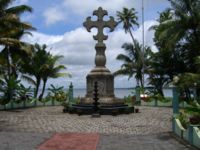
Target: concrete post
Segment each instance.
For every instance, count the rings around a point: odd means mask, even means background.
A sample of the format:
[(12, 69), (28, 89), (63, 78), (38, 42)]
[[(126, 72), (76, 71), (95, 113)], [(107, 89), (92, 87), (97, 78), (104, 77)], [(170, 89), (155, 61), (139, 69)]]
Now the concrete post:
[(73, 101), (73, 85), (71, 81), (69, 88), (68, 96), (70, 97), (68, 97), (69, 103)]
[(193, 144), (193, 125), (190, 124), (188, 128), (188, 140), (190, 144)]
[(172, 103), (173, 107), (173, 114), (178, 114), (179, 112), (179, 93), (177, 87), (173, 87), (173, 99)]

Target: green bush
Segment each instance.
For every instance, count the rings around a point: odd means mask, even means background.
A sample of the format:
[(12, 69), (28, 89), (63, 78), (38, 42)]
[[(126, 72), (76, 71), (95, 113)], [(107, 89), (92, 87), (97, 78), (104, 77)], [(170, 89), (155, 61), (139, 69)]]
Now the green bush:
[(68, 92), (65, 92), (63, 88), (65, 87), (61, 86), (63, 87), (55, 87), (55, 86), (51, 84), (51, 88), (48, 88), (49, 92), (46, 98), (47, 99), (51, 100), (55, 100), (59, 102), (63, 102), (62, 103), (68, 100)]
[(133, 106), (133, 102), (132, 97), (133, 96), (129, 95), (126, 97), (125, 95), (124, 100), (125, 104), (126, 104), (130, 107), (131, 107)]

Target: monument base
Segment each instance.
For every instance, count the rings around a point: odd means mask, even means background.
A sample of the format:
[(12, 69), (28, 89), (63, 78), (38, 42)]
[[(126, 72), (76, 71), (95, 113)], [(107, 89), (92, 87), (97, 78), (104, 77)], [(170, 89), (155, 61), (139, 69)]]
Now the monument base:
[(109, 70), (105, 67), (95, 67), (87, 76), (87, 93), (85, 97), (81, 99), (81, 103), (86, 104), (91, 104), (94, 102), (93, 97), (94, 87), (94, 83), (97, 82), (98, 84), (98, 98), (99, 98), (98, 102), (101, 104), (105, 105), (120, 104), (122, 103), (122, 99), (121, 101), (120, 99), (115, 97), (114, 92), (114, 77)]
[[(115, 97), (100, 97), (98, 101), (100, 104), (101, 105), (105, 106), (106, 105), (112, 105), (110, 106), (114, 105), (117, 105), (124, 104), (123, 100)], [(83, 104), (93, 104), (94, 101), (93, 98), (89, 97), (83, 97), (85, 98), (81, 98), (80, 103)]]

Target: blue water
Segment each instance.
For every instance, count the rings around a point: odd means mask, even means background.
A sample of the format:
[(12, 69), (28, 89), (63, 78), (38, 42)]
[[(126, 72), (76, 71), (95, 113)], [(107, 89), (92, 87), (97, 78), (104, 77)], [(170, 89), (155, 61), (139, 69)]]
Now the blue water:
[[(133, 95), (132, 92), (133, 90), (131, 89), (122, 88), (118, 89), (115, 89), (114, 94), (115, 92), (115, 96), (120, 98), (124, 98), (124, 96)], [(74, 97), (84, 97), (86, 93), (86, 89), (74, 89)], [(164, 89), (164, 95), (167, 97), (172, 97), (172, 90), (170, 89)]]
[[(114, 91), (116, 97), (120, 98), (124, 98), (126, 96), (130, 95), (134, 95), (134, 91), (133, 89), (125, 88), (116, 88)], [(74, 97), (85, 97), (86, 93), (86, 89), (74, 89)], [(172, 97), (172, 89), (164, 89), (163, 91), (165, 96), (168, 97)], [(45, 92), (44, 96), (46, 96), (48, 92), (48, 90), (45, 90)]]

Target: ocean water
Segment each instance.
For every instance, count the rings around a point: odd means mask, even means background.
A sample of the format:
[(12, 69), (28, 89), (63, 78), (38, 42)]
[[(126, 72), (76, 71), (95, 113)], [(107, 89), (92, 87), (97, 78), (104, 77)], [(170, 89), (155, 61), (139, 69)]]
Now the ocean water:
[[(133, 95), (132, 93), (134, 90), (133, 89), (123, 88), (116, 88), (114, 91), (116, 97), (123, 98), (125, 97), (123, 96)], [(86, 93), (86, 89), (74, 89), (74, 97), (84, 97)], [(165, 96), (168, 97), (172, 97), (172, 89), (164, 89), (163, 91)]]
[[(116, 97), (120, 98), (124, 98), (124, 97), (129, 95), (133, 95), (134, 91), (134, 89), (126, 88), (116, 88), (114, 91)], [(73, 93), (74, 95), (74, 97), (85, 97), (86, 93), (86, 89), (74, 89)], [(172, 89), (164, 89), (163, 91), (165, 96), (168, 97), (172, 97)], [(44, 96), (46, 96), (48, 92), (48, 90), (45, 90), (45, 92)], [(67, 90), (66, 88), (65, 90)]]

